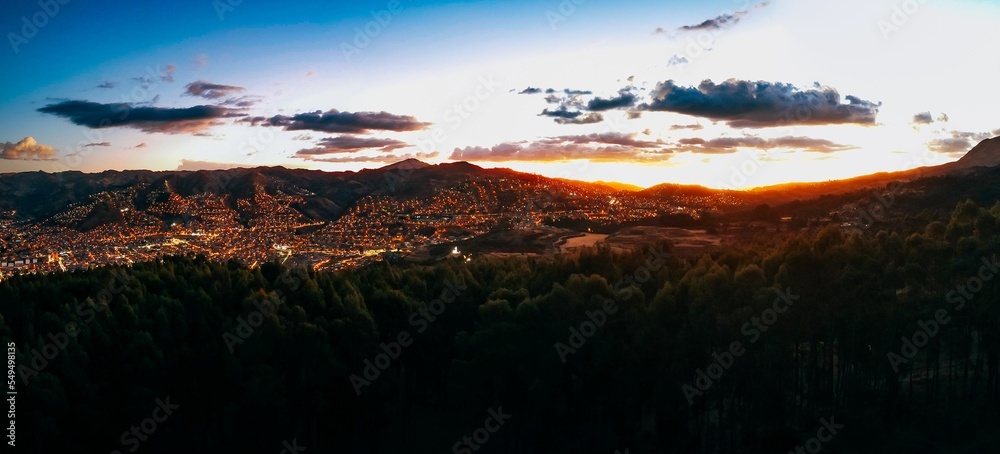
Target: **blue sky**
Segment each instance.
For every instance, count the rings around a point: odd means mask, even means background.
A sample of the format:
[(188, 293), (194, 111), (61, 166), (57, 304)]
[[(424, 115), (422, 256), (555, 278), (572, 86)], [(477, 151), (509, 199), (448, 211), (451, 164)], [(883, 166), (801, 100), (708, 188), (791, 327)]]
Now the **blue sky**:
[[(505, 2), (345, 2), (181, 1), (169, 3), (12, 0), (2, 19), (0, 106), (0, 172), (150, 168), (160, 170), (276, 165), (352, 171), (414, 156), (432, 163), (459, 160), (585, 180), (610, 179), (645, 185), (671, 181), (737, 188), (791, 181), (821, 180), (949, 162), (983, 138), (1000, 134), (999, 96), (993, 88), (1000, 66), (974, 43), (999, 43), (1000, 6), (977, 0), (942, 2), (932, 0), (815, 2), (726, 0), (701, 2), (580, 0)], [(23, 26), (34, 20), (37, 34)]]

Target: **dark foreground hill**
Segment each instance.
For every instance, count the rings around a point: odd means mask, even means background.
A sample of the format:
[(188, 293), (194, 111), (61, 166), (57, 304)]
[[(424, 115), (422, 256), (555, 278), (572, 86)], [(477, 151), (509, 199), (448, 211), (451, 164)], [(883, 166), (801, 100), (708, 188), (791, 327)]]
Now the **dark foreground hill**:
[(855, 235), (833, 227), (778, 238), (769, 234), (683, 261), (657, 248), (616, 255), (605, 248), (550, 260), (506, 259), (449, 260), (431, 266), (376, 264), (341, 273), (320, 273), (268, 264), (255, 269), (201, 259), (172, 257), (128, 267), (16, 277), (0, 282), (0, 340), (14, 350), (18, 448), (26, 452), (181, 452), (276, 453), (295, 445), (316, 453), (583, 453), (786, 453), (821, 447), (823, 452), (991, 452), (1000, 442), (1000, 288), (999, 206), (969, 203), (923, 225)]

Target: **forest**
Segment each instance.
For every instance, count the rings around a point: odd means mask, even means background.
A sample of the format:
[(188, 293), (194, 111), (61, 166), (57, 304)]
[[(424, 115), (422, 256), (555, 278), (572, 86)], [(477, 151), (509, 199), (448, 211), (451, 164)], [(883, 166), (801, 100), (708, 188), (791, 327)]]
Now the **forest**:
[(0, 338), (16, 357), (17, 439), (18, 452), (453, 453), (609, 453), (988, 452), (1000, 443), (1000, 278), (1000, 203), (989, 208), (966, 200), (949, 213), (922, 215), (867, 231), (829, 227), (761, 236), (691, 257), (673, 255), (668, 242), (621, 254), (601, 247), (552, 258), (478, 258), (425, 264), (381, 263), (331, 274), (272, 263), (253, 268), (191, 256), (168, 256), (154, 262), (45, 275), (17, 276), (0, 283)]

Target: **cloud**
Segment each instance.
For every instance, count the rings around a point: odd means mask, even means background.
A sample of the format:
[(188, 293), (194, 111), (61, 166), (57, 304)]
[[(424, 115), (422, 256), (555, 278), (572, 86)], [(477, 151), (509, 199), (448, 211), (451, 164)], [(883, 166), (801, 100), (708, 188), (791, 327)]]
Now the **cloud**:
[(568, 119), (573, 119), (578, 117), (584, 113), (576, 111), (569, 111), (565, 105), (554, 110), (544, 109), (540, 115), (541, 116), (546, 116), (555, 118)]
[(672, 125), (669, 130), (701, 130), (705, 127), (700, 124), (690, 124), (686, 125)]
[(108, 147), (112, 146), (110, 142), (103, 142), (95, 143), (97, 142), (93, 143), (89, 143), (82, 146), (85, 147), (92, 147), (97, 146)]
[(920, 125), (932, 124), (936, 122), (948, 122), (950, 118), (946, 113), (942, 113), (935, 119), (930, 111), (919, 113), (914, 115), (911, 123), (915, 128)]
[(934, 122), (934, 119), (930, 112), (922, 112), (924, 113), (919, 113), (914, 116), (911, 122), (913, 124), (930, 124)]
[(517, 93), (520, 94), (535, 94), (542, 93), (542, 89), (533, 87), (528, 87)]
[(221, 123), (221, 119), (230, 117), (243, 116), (238, 110), (217, 106), (200, 105), (184, 108), (167, 108), (144, 106), (138, 106), (132, 103), (111, 103), (107, 104), (78, 100), (68, 100), (39, 108), (38, 111), (66, 118), (75, 124), (95, 129), (114, 127), (128, 127), (147, 132), (155, 132), (172, 134), (198, 132)]
[(757, 128), (792, 125), (856, 124), (869, 126), (875, 124), (878, 109), (881, 105), (852, 96), (846, 96), (846, 104), (841, 102), (841, 97), (835, 89), (814, 84), (811, 89), (800, 89), (790, 84), (730, 79), (717, 85), (710, 80), (703, 81), (698, 87), (680, 87), (672, 80), (659, 83), (653, 91), (651, 103), (640, 106), (646, 110), (672, 112), (724, 121), (731, 127)]
[(714, 18), (706, 20), (698, 24), (679, 27), (677, 31), (712, 31), (722, 29), (737, 24), (741, 19), (752, 11), (768, 6), (771, 0), (767, 0), (748, 10), (744, 10), (733, 12), (724, 12)]
[(538, 143), (545, 144), (560, 144), (564, 143), (585, 144), (589, 144), (593, 143), (600, 144), (618, 145), (639, 148), (661, 148), (663, 143), (652, 141), (637, 139), (637, 133), (604, 132), (606, 133), (594, 133), (582, 135), (565, 135), (539, 140)]
[(202, 53), (202, 54), (197, 55), (193, 63), (194, 68), (198, 69), (203, 67), (208, 64), (208, 58), (206, 54)]
[(416, 159), (421, 160), (437, 158), (441, 154), (437, 151), (425, 153), (420, 152), (413, 154), (393, 155), (389, 154), (370, 156), (365, 155), (318, 158), (306, 156), (295, 156), (313, 162), (334, 163), (373, 163), (390, 164), (410, 159)]
[[(590, 146), (590, 142), (580, 143), (587, 136), (565, 136), (566, 140), (556, 137), (533, 142), (505, 142), (489, 148), (483, 147), (475, 147), (455, 148), (448, 159), (460, 161), (485, 161), (492, 162), (525, 161), (550, 162), (558, 161), (584, 159), (595, 161), (617, 162), (624, 161), (645, 162), (664, 161), (670, 158), (670, 150), (641, 148), (630, 146), (610, 144), (601, 146)], [(592, 143), (601, 143), (599, 138)]]
[(146, 148), (147, 146), (147, 144), (145, 142), (137, 144), (135, 147), (132, 147), (137, 149), (140, 148)]
[(652, 33), (654, 35), (658, 35), (665, 34), (668, 32), (663, 28), (661, 27), (657, 27)]
[(566, 118), (556, 118), (555, 122), (562, 125), (575, 124), (579, 125), (586, 124), (591, 124), (598, 123), (604, 120), (603, 114), (597, 113), (589, 113), (585, 115), (577, 118), (568, 119)]
[(229, 85), (215, 84), (199, 80), (195, 82), (189, 83), (186, 87), (186, 95), (201, 97), (207, 99), (217, 99), (229, 96), (235, 93), (246, 91), (243, 87)]
[(566, 95), (570, 96), (585, 95), (589, 95), (593, 94), (593, 92), (588, 90), (582, 90), (564, 89), (563, 91)]
[(683, 65), (689, 63), (689, 59), (687, 57), (674, 54), (668, 61), (667, 66), (669, 67), (674, 66), (678, 66)]
[(830, 153), (849, 150), (858, 148), (854, 146), (838, 144), (828, 140), (805, 137), (788, 136), (770, 139), (753, 136), (734, 137), (726, 137), (710, 139), (696, 138), (687, 138), (678, 140), (678, 146), (677, 151), (684, 151), (705, 154), (720, 154), (736, 152), (740, 148), (751, 148), (763, 150), (780, 149), (788, 149), (819, 153)]
[(38, 144), (33, 137), (28, 136), (16, 143), (8, 142), (3, 143), (0, 149), (0, 159), (13, 160), (53, 160), (56, 152), (52, 146)]
[(176, 65), (167, 65), (161, 75), (161, 80), (168, 82), (173, 82), (174, 80), (173, 74), (176, 69)]
[(698, 24), (681, 26), (677, 29), (680, 31), (713, 30), (721, 29), (729, 25), (737, 24), (746, 12), (735, 12), (737, 13), (723, 14), (711, 19), (708, 19)]
[(928, 149), (933, 152), (945, 154), (949, 154), (964, 153), (968, 151), (980, 142), (987, 139), (1000, 134), (1000, 129), (990, 132), (974, 132), (950, 131), (950, 137), (941, 138), (930, 141), (926, 144)]
[(319, 132), (340, 133), (366, 133), (373, 130), (402, 132), (427, 129), (432, 124), (417, 121), (415, 117), (402, 115), (397, 115), (386, 112), (342, 112), (334, 109), (324, 112), (318, 111), (296, 114), (291, 116), (277, 115), (269, 118), (261, 117), (252, 117), (241, 121), (268, 126), (284, 127), (285, 130), (310, 130)]
[(366, 150), (375, 150), (383, 152), (390, 152), (410, 145), (401, 141), (390, 139), (368, 138), (349, 136), (336, 136), (338, 137), (325, 138), (321, 139), (315, 148), (307, 149), (302, 149), (295, 153), (297, 157), (344, 153), (351, 153)]
[(112, 81), (106, 81), (96, 86), (98, 87), (96, 88), (107, 89), (112, 89), (117, 86), (117, 83), (116, 83)]
[(620, 90), (618, 96), (608, 99), (597, 97), (590, 100), (587, 104), (587, 109), (591, 111), (604, 111), (613, 109), (617, 109), (634, 106), (638, 98), (628, 88)]
[(301, 133), (291, 138), (294, 140), (301, 140), (306, 141), (313, 140), (313, 136), (310, 135), (305, 133)]

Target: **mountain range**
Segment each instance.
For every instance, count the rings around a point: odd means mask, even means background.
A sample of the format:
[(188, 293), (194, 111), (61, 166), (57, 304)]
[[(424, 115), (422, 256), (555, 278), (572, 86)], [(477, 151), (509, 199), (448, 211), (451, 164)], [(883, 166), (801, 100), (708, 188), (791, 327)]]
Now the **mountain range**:
[[(1000, 162), (1000, 137), (983, 141), (957, 161), (943, 165), (867, 175), (844, 180), (812, 183), (791, 183), (744, 190), (721, 190), (698, 186), (666, 183), (643, 189), (619, 183), (578, 181), (551, 178), (499, 168), (487, 169), (465, 162), (431, 165), (411, 158), (382, 168), (351, 172), (329, 172), (279, 167), (267, 167), (193, 171), (108, 171), (97, 173), (66, 172), (54, 174), (39, 172), (0, 174), (0, 215), (27, 223), (55, 223), (86, 231), (104, 223), (120, 221), (122, 209), (146, 211), (175, 199), (193, 203), (212, 195), (237, 212), (243, 225), (252, 225), (260, 214), (251, 201), (264, 197), (281, 199), (305, 222), (335, 222), (365, 197), (387, 197), (399, 200), (430, 200), (445, 191), (477, 185), (491, 189), (468, 195), (486, 212), (528, 202), (539, 212), (563, 210), (605, 204), (610, 200), (627, 200), (637, 205), (652, 202), (726, 214), (746, 211), (761, 205), (801, 207), (803, 201), (815, 200), (822, 205), (851, 202), (894, 182), (967, 196), (970, 188), (986, 187)], [(151, 215), (166, 222), (173, 218), (161, 211)], [(954, 186), (956, 179), (970, 184)]]

